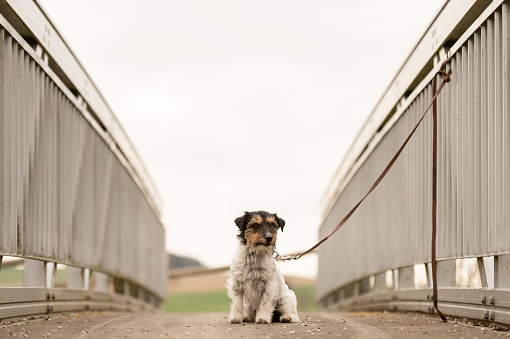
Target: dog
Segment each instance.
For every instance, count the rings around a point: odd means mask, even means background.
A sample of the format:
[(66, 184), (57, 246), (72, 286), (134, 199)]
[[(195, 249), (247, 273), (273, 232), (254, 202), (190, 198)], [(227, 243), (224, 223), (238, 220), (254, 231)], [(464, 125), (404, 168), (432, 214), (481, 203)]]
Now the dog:
[(235, 223), (239, 229), (239, 247), (230, 267), (230, 276), (227, 283), (228, 295), (232, 299), (230, 315), (227, 320), (231, 323), (238, 323), (254, 321), (258, 324), (268, 324), (272, 322), (300, 322), (297, 311), (297, 300), (294, 292), (290, 289), (278, 267), (273, 256), (277, 233), (279, 228), (283, 231), (285, 221), (274, 214), (263, 211), (247, 212), (242, 216), (235, 219)]

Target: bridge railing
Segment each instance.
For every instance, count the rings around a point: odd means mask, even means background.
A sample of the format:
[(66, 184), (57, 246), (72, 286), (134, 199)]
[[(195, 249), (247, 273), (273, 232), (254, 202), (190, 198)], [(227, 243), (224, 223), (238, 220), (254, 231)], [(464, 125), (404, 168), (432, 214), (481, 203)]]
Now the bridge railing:
[[(1, 319), (54, 311), (119, 308), (136, 310), (157, 308), (166, 294), (165, 232), (160, 219), (160, 204), (157, 192), (131, 143), (94, 84), (36, 2), (27, 0), (2, 1), (0, 7), (0, 265), (2, 256), (24, 257), (24, 287), (0, 287), (0, 320)], [(55, 288), (56, 263), (68, 266), (66, 287)]]
[[(324, 202), (324, 217), (319, 236), (326, 236), (367, 191), (412, 129), (432, 98), (431, 80), (449, 50), (451, 57), (451, 81), (438, 97), (438, 228), (437, 243), (439, 308), (444, 314), (510, 324), (510, 72), (510, 1), (447, 1), (377, 106), (344, 160)], [(388, 175), (339, 232), (319, 248), (318, 297), (324, 309), (386, 309), (434, 312), (432, 305), (431, 260), (432, 117), (430, 113)]]

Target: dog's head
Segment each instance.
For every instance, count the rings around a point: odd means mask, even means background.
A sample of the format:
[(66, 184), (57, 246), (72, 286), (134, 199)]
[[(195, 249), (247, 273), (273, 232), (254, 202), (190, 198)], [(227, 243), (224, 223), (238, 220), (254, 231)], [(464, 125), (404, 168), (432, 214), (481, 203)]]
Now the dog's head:
[(278, 227), (283, 231), (285, 221), (277, 216), (276, 214), (272, 214), (265, 211), (258, 211), (256, 212), (246, 212), (243, 216), (236, 218), (234, 222), (238, 226), (239, 230), (238, 239), (244, 244), (252, 247), (261, 246), (274, 246), (276, 240)]

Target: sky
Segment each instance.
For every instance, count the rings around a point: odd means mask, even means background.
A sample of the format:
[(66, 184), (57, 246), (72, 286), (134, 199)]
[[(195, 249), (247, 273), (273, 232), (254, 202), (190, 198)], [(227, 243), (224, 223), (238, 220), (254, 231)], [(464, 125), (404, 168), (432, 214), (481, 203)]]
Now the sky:
[[(444, 0), (259, 0), (255, 1), (235, 0), (38, 0), (116, 114), (146, 166), (163, 200), (163, 221), (166, 231), (166, 247), (169, 252), (193, 257), (211, 268), (230, 264), (237, 246), (235, 219), (245, 211), (264, 210), (277, 214), (286, 221), (283, 233), (278, 235), (277, 250), (282, 255), (309, 249), (318, 239), (318, 231), (321, 221), (321, 201), (333, 175), (362, 125), (389, 84), (440, 8)], [(286, 274), (312, 278), (317, 274), (317, 255), (311, 254), (297, 261), (281, 263), (280, 268)]]

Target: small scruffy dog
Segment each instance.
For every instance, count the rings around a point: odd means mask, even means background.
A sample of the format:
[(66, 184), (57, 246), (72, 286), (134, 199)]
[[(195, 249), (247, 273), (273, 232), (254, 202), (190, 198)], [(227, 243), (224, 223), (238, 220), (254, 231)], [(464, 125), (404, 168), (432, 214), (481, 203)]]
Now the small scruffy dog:
[(276, 215), (263, 211), (247, 212), (242, 216), (235, 219), (235, 223), (239, 229), (238, 239), (240, 243), (230, 268), (230, 276), (227, 287), (229, 296), (232, 300), (231, 311), (228, 320), (232, 323), (241, 323), (245, 321), (254, 321), (259, 324), (267, 324), (273, 321), (286, 322), (300, 322), (297, 312), (297, 302), (295, 294), (286, 283), (282, 274), (276, 264), (273, 254), (278, 228), (284, 229), (285, 221)]

